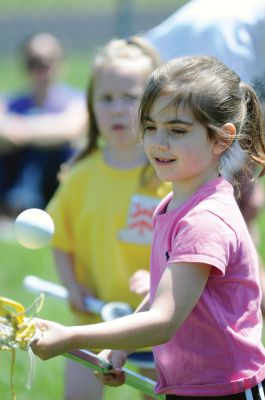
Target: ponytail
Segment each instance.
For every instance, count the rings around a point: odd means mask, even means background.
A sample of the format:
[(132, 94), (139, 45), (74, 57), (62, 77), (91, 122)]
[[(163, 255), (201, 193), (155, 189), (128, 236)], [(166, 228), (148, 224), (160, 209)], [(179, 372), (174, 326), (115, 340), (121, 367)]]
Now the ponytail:
[(257, 95), (251, 86), (244, 83), (240, 83), (240, 86), (243, 91), (244, 99), (244, 116), (243, 120), (238, 137), (238, 141), (241, 147), (245, 152), (249, 160), (255, 163), (260, 165), (262, 169), (258, 176), (263, 176), (265, 173), (265, 149), (264, 126), (264, 118)]

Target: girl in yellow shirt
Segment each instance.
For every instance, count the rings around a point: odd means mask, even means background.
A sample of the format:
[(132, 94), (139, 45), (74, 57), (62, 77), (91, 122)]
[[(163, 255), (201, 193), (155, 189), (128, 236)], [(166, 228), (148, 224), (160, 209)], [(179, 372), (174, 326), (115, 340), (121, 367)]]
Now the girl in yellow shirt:
[[(48, 206), (48, 210), (55, 223), (55, 232), (53, 240), (55, 260), (61, 280), (69, 292), (69, 300), (75, 316), (75, 323), (84, 324), (97, 322), (99, 319), (85, 310), (83, 296), (92, 295), (106, 301), (125, 301), (135, 308), (139, 302), (139, 296), (129, 289), (129, 278), (138, 270), (148, 269), (149, 263), (152, 226), (152, 214), (159, 201), (169, 190), (168, 186), (159, 182), (153, 173), (138, 139), (137, 120), (138, 103), (150, 73), (157, 67), (159, 63), (156, 53), (143, 41), (136, 37), (129, 40), (112, 40), (100, 51), (95, 60), (88, 91), (88, 107), (89, 115), (88, 140), (85, 148), (79, 153), (67, 172), (52, 200)], [(67, 360), (65, 400), (101, 400), (103, 393), (102, 385), (87, 368)], [(154, 371), (145, 371), (141, 370), (146, 375), (154, 375)]]

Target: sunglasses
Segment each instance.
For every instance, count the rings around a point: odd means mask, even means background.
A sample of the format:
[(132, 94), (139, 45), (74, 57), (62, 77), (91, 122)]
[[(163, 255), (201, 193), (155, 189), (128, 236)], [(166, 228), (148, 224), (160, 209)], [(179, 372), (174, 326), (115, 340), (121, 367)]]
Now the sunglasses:
[(33, 57), (26, 59), (25, 63), (28, 70), (45, 70), (49, 69), (50, 65), (50, 63), (45, 60), (39, 58)]

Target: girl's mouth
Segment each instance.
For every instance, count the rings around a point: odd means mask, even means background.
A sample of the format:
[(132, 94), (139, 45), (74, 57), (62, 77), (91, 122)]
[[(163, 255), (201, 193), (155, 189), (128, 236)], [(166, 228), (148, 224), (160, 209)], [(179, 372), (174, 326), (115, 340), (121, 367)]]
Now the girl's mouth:
[(176, 160), (174, 159), (167, 158), (161, 157), (154, 157), (156, 163), (162, 165), (167, 165), (172, 163)]
[(122, 124), (116, 124), (112, 125), (112, 130), (117, 131), (121, 131), (126, 129), (126, 126)]

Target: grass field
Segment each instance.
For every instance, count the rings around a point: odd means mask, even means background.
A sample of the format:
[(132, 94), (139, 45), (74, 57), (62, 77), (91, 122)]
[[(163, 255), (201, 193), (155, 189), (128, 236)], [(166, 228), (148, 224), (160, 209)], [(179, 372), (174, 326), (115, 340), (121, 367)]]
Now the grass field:
[[(58, 0), (55, 2), (52, 0), (27, 0), (27, 2), (21, 3), (21, 0), (1, 0), (0, 5), (0, 10), (4, 11), (19, 12), (17, 11), (23, 12), (39, 10), (48, 10), (73, 9), (75, 10), (79, 8), (87, 9), (93, 11), (98, 11), (102, 10), (104, 12), (108, 10), (111, 10), (120, 6), (126, 1), (122, 0), (75, 0), (74, 2), (71, 0)], [(152, 0), (152, 8), (169, 8), (178, 7), (187, 2), (187, 0)], [(150, 8), (150, 0), (126, 0), (127, 3), (134, 7), (149, 10)]]
[[(88, 52), (88, 54), (78, 52), (74, 53), (67, 54), (66, 63), (62, 72), (62, 79), (65, 79), (67, 83), (71, 84), (84, 90), (86, 88), (89, 77), (90, 66), (91, 60), (92, 55)], [(1, 88), (0, 93), (10, 93), (20, 91), (26, 84), (26, 78), (22, 69), (20, 65), (20, 60), (10, 56), (11, 57), (6, 57), (0, 58), (0, 86)]]

